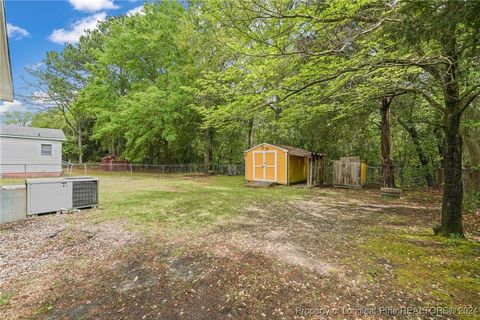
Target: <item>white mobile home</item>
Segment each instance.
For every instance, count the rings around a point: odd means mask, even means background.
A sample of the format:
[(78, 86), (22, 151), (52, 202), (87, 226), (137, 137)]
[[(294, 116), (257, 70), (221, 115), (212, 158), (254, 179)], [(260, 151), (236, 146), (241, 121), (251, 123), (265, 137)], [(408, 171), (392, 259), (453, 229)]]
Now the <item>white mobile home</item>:
[(28, 176), (60, 176), (62, 172), (62, 145), (66, 140), (64, 133), (58, 129), (53, 129), (0, 125), (0, 177)]

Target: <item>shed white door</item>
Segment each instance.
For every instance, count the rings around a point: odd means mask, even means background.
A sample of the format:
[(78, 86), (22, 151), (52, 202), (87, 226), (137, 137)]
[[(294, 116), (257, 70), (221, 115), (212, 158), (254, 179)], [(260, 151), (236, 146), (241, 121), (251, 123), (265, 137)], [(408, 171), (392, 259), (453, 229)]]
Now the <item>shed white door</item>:
[(253, 151), (253, 180), (262, 181), (277, 181), (277, 150), (272, 150), (268, 151)]

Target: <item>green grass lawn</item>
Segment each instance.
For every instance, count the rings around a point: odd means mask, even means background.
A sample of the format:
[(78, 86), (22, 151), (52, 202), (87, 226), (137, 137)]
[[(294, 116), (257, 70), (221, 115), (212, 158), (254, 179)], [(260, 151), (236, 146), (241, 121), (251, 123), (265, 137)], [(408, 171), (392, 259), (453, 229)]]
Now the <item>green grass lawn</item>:
[[(476, 307), (479, 313), (458, 315), (459, 319), (480, 319), (480, 254), (480, 242), (469, 239), (437, 237), (433, 235), (430, 228), (421, 228), (417, 230), (400, 229), (393, 232), (388, 232), (383, 228), (371, 228), (371, 234), (363, 244), (358, 247), (362, 255), (358, 257), (364, 266), (369, 266), (375, 273), (377, 277), (385, 276), (389, 271), (393, 276), (394, 285), (407, 292), (416, 293), (428, 293), (434, 300), (422, 302), (427, 306), (434, 307), (439, 305), (454, 308), (467, 305)], [(390, 266), (388, 269), (378, 268), (378, 261), (386, 262)]]
[(21, 178), (0, 178), (0, 186), (4, 185), (8, 185), (23, 184), (25, 183), (25, 179)]
[[(237, 247), (234, 259), (222, 257), (216, 269), (228, 284), (219, 295), (215, 303), (223, 303), (224, 294), (233, 296), (253, 310), (258, 301), (248, 299), (237, 286), (237, 263), (244, 260), (245, 268), (238, 270), (252, 292), (281, 288), (274, 275), (278, 273), (284, 278), (307, 288), (312, 284), (323, 289), (299, 291), (281, 297), (283, 305), (265, 304), (264, 308), (282, 308), (291, 301), (303, 302), (309, 305), (342, 303), (366, 304), (361, 298), (378, 306), (400, 306), (404, 304), (428, 307), (444, 306), (454, 308), (465, 306), (480, 307), (480, 243), (474, 239), (444, 238), (433, 236), (430, 225), (438, 218), (438, 194), (421, 194), (417, 191), (408, 193), (400, 200), (386, 200), (373, 190), (363, 191), (278, 186), (271, 188), (245, 188), (243, 177), (187, 175), (171, 175), (89, 172), (100, 179), (100, 204), (98, 208), (67, 217), (72, 238), (79, 234), (74, 231), (78, 222), (84, 230), (86, 224), (113, 223), (145, 236), (149, 245), (135, 249), (125, 248), (126, 255), (133, 249), (135, 260), (138, 254), (154, 257), (146, 269), (163, 266), (169, 270), (176, 267), (169, 264), (178, 259), (192, 259), (192, 265), (216, 254), (218, 244)], [(323, 278), (303, 267), (296, 271), (289, 266), (293, 261), (327, 262), (338, 271)], [(76, 304), (62, 299), (63, 293), (59, 292), (57, 297), (52, 297), (48, 303), (49, 308), (37, 309), (46, 314), (64, 306), (76, 308)], [(238, 239), (255, 239), (259, 250), (266, 248), (263, 258), (234, 241)], [(0, 294), (0, 310), (15, 307), (15, 295), (7, 291)], [(112, 271), (107, 264), (103, 287), (108, 288), (117, 285), (109, 276)], [(202, 290), (193, 281), (180, 284), (188, 292)], [(180, 285), (164, 274), (155, 274), (173, 287)], [(460, 319), (479, 319), (479, 314), (455, 315)], [(76, 242), (65, 232), (62, 247)], [(3, 179), (2, 184), (23, 183), (23, 179)], [(353, 297), (349, 292), (352, 283), (362, 293)], [(59, 285), (72, 295), (78, 288), (69, 288), (69, 283)], [(85, 260), (86, 269), (79, 269), (79, 275), (91, 269), (89, 262)], [(100, 293), (92, 293), (89, 301), (96, 301)], [(286, 248), (284, 252), (277, 252), (275, 248)], [(168, 245), (167, 254), (159, 255), (157, 251), (165, 252)], [(123, 260), (114, 254), (113, 260)], [(77, 284), (81, 289), (83, 279)], [(48, 305), (43, 300), (39, 306)], [(284, 235), (277, 240), (276, 234)], [(175, 311), (177, 304), (170, 306)], [(260, 297), (252, 294), (251, 299)], [(53, 238), (52, 243), (60, 240)], [(9, 231), (2, 230), (2, 235)]]
[[(127, 218), (131, 223), (145, 227), (156, 227), (160, 224), (164, 227), (193, 227), (212, 223), (235, 217), (239, 213), (248, 206), (268, 206), (271, 202), (280, 201), (286, 201), (304, 196), (311, 191), (305, 188), (278, 186), (274, 188), (249, 188), (244, 186), (244, 176), (231, 177), (225, 176), (180, 175), (155, 175), (147, 173), (111, 172), (94, 171), (90, 170), (89, 175), (100, 178), (99, 198), (100, 202), (100, 209), (94, 217), (97, 221), (109, 220), (119, 218)], [(1, 185), (24, 184), (24, 178), (0, 179)]]
[(152, 226), (193, 227), (222, 221), (233, 218), (244, 211), (246, 207), (257, 206), (267, 206), (274, 202), (285, 201), (301, 198), (311, 191), (304, 188), (278, 186), (274, 188), (249, 188), (244, 186), (244, 177), (215, 176), (209, 177), (190, 177), (152, 176), (146, 175), (140, 175), (110, 178), (101, 177), (100, 195), (101, 207), (105, 209), (99, 219), (127, 218), (134, 224), (145, 226)]

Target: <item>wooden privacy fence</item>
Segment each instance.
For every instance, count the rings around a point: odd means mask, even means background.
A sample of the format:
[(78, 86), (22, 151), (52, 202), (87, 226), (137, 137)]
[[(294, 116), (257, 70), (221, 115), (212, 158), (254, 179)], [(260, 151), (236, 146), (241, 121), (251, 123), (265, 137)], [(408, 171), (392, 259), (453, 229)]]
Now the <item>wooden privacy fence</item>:
[(339, 187), (354, 188), (358, 189), (362, 187), (366, 180), (366, 166), (365, 162), (360, 160), (360, 159), (357, 155), (352, 157), (342, 157), (338, 160), (333, 161), (333, 174), (332, 183), (334, 187)]
[(307, 158), (308, 162), (307, 167), (307, 186), (311, 187), (323, 185), (324, 183), (326, 171), (326, 165), (325, 156), (322, 154), (312, 153), (311, 157)]

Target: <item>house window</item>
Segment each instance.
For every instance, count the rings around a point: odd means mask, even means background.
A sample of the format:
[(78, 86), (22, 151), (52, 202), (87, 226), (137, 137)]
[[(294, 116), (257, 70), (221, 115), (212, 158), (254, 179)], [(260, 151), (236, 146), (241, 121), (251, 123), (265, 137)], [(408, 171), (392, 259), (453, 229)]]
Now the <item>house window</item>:
[(50, 144), (41, 144), (41, 155), (44, 156), (51, 156), (52, 154), (52, 145)]

